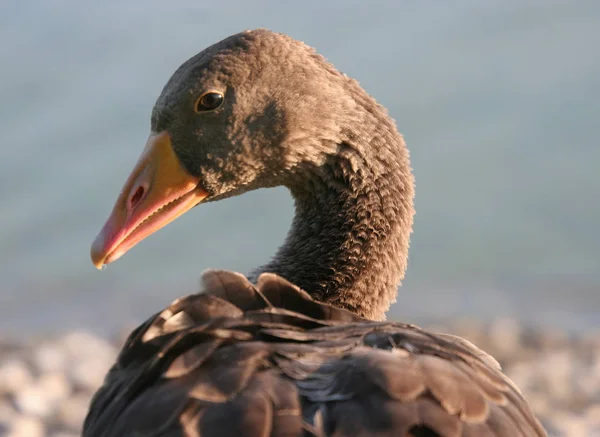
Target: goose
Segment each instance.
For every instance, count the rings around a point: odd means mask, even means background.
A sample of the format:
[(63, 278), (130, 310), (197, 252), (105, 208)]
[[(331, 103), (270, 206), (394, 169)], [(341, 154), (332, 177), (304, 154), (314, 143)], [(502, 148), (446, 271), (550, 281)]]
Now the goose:
[[(237, 437), (298, 436), (507, 437), (547, 435), (518, 389), (501, 371), (498, 362), (466, 340), (448, 334), (432, 333), (413, 325), (387, 321), (384, 314), (394, 300), (405, 271), (413, 220), (414, 183), (407, 147), (387, 111), (358, 84), (302, 42), (265, 29), (240, 32), (209, 47), (182, 64), (165, 85), (153, 108), (148, 142), (117, 199), (108, 220), (92, 244), (91, 261), (99, 268), (118, 259), (136, 244), (197, 205), (234, 196), (263, 187), (287, 186), (295, 203), (295, 214), (287, 237), (272, 259), (247, 276), (230, 271), (208, 270), (202, 276), (200, 292), (179, 299), (141, 324), (131, 333), (91, 404), (83, 429), (84, 437), (227, 436)], [(199, 227), (198, 240), (211, 229)]]

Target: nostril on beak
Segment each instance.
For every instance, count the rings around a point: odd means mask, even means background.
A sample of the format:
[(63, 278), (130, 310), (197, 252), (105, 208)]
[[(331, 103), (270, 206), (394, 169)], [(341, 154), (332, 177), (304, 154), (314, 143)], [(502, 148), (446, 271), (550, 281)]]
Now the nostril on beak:
[(139, 186), (131, 197), (130, 197), (128, 205), (130, 211), (134, 209), (138, 204), (144, 196), (145, 190), (143, 186)]

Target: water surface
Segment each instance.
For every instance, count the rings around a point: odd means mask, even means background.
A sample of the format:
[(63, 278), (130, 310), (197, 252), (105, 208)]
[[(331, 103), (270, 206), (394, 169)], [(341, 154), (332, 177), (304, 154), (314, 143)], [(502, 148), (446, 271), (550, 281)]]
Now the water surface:
[(209, 266), (245, 272), (267, 260), (284, 236), (293, 212), (290, 198), (284, 189), (265, 190), (198, 208), (144, 242), (105, 271), (98, 273), (89, 262), (89, 245), (103, 223), (148, 134), (150, 109), (165, 82), (179, 64), (213, 42), (246, 28), (265, 27), (291, 35), (314, 46), (344, 72), (354, 77), (392, 113), (409, 145), (417, 181), (417, 213), (408, 275), (390, 317), (414, 321), (426, 317), (469, 315), (484, 317), (510, 315), (538, 323), (590, 328), (600, 328), (600, 188), (598, 130), (600, 115), (600, 3), (593, 1), (456, 1), (448, 4), (424, 2), (255, 2), (149, 1), (141, 2), (9, 1), (0, 4), (0, 200), (3, 208), (0, 217), (0, 329), (6, 333), (55, 331), (79, 326), (103, 331), (114, 329), (128, 320), (147, 316), (179, 295), (195, 291), (200, 272)]

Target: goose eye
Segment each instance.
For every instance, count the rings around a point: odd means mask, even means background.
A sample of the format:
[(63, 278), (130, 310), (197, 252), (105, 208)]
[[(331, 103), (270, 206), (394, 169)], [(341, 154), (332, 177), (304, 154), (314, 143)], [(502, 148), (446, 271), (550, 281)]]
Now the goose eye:
[(224, 97), (221, 93), (215, 92), (209, 92), (204, 94), (197, 100), (195, 108), (196, 112), (203, 112), (212, 111), (220, 107), (223, 102)]

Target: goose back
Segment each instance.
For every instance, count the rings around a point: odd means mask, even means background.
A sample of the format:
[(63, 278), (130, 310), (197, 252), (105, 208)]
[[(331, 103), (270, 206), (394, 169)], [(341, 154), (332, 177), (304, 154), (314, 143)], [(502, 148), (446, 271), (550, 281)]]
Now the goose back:
[(93, 401), (84, 428), (83, 437), (168, 436), (204, 437), (219, 436), (291, 436), (522, 437), (545, 436), (544, 431), (516, 387), (502, 374), (496, 361), (465, 340), (447, 334), (434, 334), (409, 324), (368, 321), (348, 311), (315, 301), (308, 294), (275, 274), (262, 274), (254, 286), (241, 274), (213, 270), (203, 274), (203, 292), (179, 299), (133, 331)]

